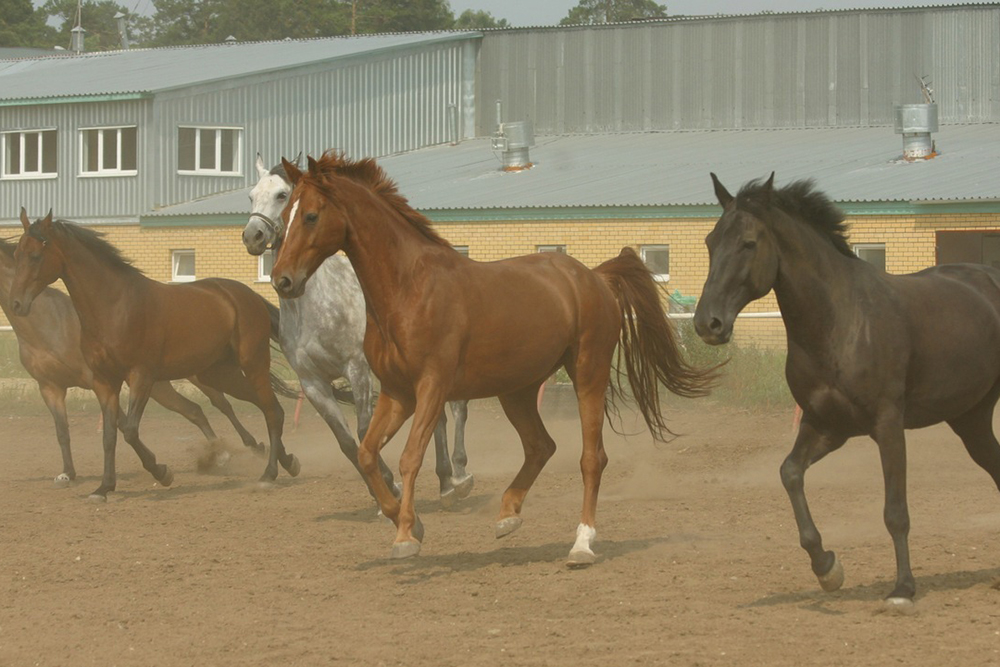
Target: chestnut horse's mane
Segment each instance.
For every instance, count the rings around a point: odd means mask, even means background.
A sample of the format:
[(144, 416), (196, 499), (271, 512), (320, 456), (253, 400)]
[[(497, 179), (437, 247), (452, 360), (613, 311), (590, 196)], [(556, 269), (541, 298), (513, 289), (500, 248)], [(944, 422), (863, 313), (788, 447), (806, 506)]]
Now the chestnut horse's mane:
[[(65, 220), (52, 220), (51, 228), (54, 233), (72, 238), (88, 249), (108, 265), (120, 270), (142, 274), (142, 270), (134, 266), (129, 259), (124, 256), (119, 249), (103, 238), (104, 234)], [(47, 240), (40, 227), (40, 221), (36, 221), (30, 225), (27, 233), (31, 236), (43, 241)]]
[(342, 152), (330, 150), (323, 154), (316, 162), (318, 171), (323, 180), (312, 177), (309, 171), (303, 172), (303, 179), (307, 179), (328, 197), (333, 198), (332, 188), (326, 179), (331, 175), (345, 177), (368, 187), (377, 196), (384, 201), (430, 241), (451, 248), (451, 244), (437, 233), (428, 219), (409, 205), (407, 199), (398, 192), (397, 185), (372, 158), (363, 158), (359, 160), (350, 160)]

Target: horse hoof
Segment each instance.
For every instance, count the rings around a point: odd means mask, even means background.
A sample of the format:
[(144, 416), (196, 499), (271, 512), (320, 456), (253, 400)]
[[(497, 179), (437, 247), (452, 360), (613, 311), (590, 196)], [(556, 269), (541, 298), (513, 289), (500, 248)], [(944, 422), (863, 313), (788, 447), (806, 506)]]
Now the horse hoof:
[(106, 503), (108, 498), (104, 495), (97, 493), (93, 493), (88, 496), (88, 501), (94, 503)]
[(498, 539), (510, 534), (519, 528), (523, 524), (523, 519), (518, 516), (510, 516), (496, 522), (496, 538)]
[(55, 487), (60, 488), (66, 488), (72, 484), (72, 480), (67, 474), (63, 473), (54, 478), (53, 483)]
[(290, 455), (290, 461), (288, 465), (284, 466), (286, 470), (290, 476), (294, 477), (298, 476), (301, 470), (301, 465), (298, 459), (294, 455)]
[(412, 557), (419, 554), (421, 547), (421, 542), (414, 540), (410, 540), (408, 541), (395, 543), (392, 548), (391, 557), (393, 559), (403, 559)]
[(829, 572), (824, 575), (819, 575), (817, 578), (823, 590), (827, 592), (833, 592), (839, 589), (844, 583), (845, 577), (843, 568), (839, 560), (835, 557), (834, 563)]
[(458, 499), (463, 499), (469, 496), (474, 486), (475, 479), (472, 474), (467, 474), (454, 485), (454, 492)]
[(263, 458), (267, 458), (267, 447), (261, 442), (248, 446), (256, 456)]
[(902, 597), (889, 597), (884, 600), (883, 605), (884, 610), (890, 613), (901, 615), (912, 615), (916, 613), (916, 608), (914, 603), (911, 599)]
[(585, 568), (593, 564), (596, 560), (596, 556), (592, 551), (586, 550), (571, 550), (571, 551), (566, 562), (567, 567), (573, 569)]
[(171, 486), (174, 480), (174, 476), (172, 472), (169, 468), (166, 468), (158, 481), (162, 486), (167, 487)]
[(276, 488), (276, 484), (273, 480), (267, 479), (261, 479), (256, 483), (256, 488), (261, 491), (270, 491)]
[(441, 493), (440, 499), (443, 509), (452, 509), (458, 500), (457, 490), (455, 488), (451, 488)]
[(415, 517), (415, 521), (414, 525), (411, 530), (411, 534), (414, 538), (420, 542), (422, 542), (424, 538), (424, 527), (419, 517)]

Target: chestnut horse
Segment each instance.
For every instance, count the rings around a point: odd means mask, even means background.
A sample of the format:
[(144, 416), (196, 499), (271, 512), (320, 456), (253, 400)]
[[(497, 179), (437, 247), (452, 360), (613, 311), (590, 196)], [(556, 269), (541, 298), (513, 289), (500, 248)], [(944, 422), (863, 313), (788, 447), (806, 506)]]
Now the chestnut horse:
[[(559, 367), (565, 367), (576, 390), (583, 433), (582, 471), (584, 487), (583, 511), (567, 565), (592, 564), (597, 496), (607, 457), (601, 440), (606, 407), (620, 394), (621, 373), (610, 383), (617, 345), (637, 404), (654, 437), (663, 438), (668, 431), (659, 403), (659, 382), (680, 396), (704, 395), (715, 374), (686, 364), (650, 273), (632, 249), (626, 247), (618, 257), (591, 269), (566, 254), (546, 253), (480, 264), (462, 256), (431, 228), (429, 221), (410, 207), (373, 159), (350, 161), (330, 151), (317, 161), (310, 156), (306, 173), (284, 160), (283, 165), (295, 186), (283, 216), (287, 223), (286, 235), (272, 271), (272, 283), (280, 297), (295, 298), (302, 294), (308, 277), (331, 255), (343, 249), (355, 269), (368, 304), (365, 352), (382, 388), (358, 457), (383, 511), (398, 527), (391, 556), (401, 558), (419, 553), (424, 531), (414, 511), (415, 481), (430, 437), (445, 401), (498, 396), (504, 412), (519, 434), (525, 452), (524, 464), (503, 496), (495, 536), (507, 535), (522, 525), (521, 510), (526, 494), (556, 447), (539, 416), (536, 399), (540, 385)], [(415, 417), (399, 463), (404, 492), (397, 502), (376, 467), (379, 452), (411, 415)]]
[(797, 181), (776, 190), (771, 179), (747, 183), (734, 198), (712, 173), (715, 191), (724, 212), (707, 238), (711, 268), (693, 321), (700, 336), (711, 345), (729, 341), (735, 317), (750, 302), (775, 290), (787, 333), (786, 376), (790, 390), (803, 412), (794, 447), (780, 468), (781, 478), (789, 496), (803, 547), (824, 591), (837, 590), (844, 581), (843, 568), (833, 552), (825, 550), (804, 495), (804, 475), (808, 467), (842, 446), (852, 436), (868, 435), (878, 444), (885, 485), (884, 521), (896, 550), (896, 582), (885, 603), (889, 609), (906, 613), (914, 609), (915, 582), (911, 571), (908, 544), (909, 518), (906, 496), (905, 430), (947, 422), (962, 440), (970, 456), (1000, 485), (1000, 449), (992, 427), (994, 407), (1000, 395), (1000, 271), (981, 264), (939, 265), (910, 275), (890, 275), (855, 256), (848, 242), (843, 213), (808, 181)]
[(14, 316), (29, 314), (33, 302), (46, 286), (61, 278), (80, 318), (82, 355), (93, 373), (93, 387), (101, 406), (103, 418), (104, 471), (101, 485), (89, 497), (103, 501), (116, 486), (115, 455), (119, 417), (119, 394), (124, 381), (130, 386), (128, 410), (120, 425), (126, 441), (133, 447), (147, 470), (165, 487), (172, 483), (173, 475), (139, 439), (139, 423), (155, 382), (196, 376), (199, 382), (236, 398), (252, 402), (263, 412), (270, 439), (269, 461), (261, 480), (275, 480), (279, 461), (293, 477), (300, 471), (296, 457), (285, 452), (281, 439), (284, 413), (275, 395), (272, 383), (281, 386), (270, 373), (270, 339), (277, 329), (277, 309), (244, 284), (224, 279), (207, 279), (181, 284), (163, 284), (146, 277), (97, 232), (66, 221), (53, 220), (51, 213), (32, 224), (23, 208), (20, 217), (24, 230), (15, 253), (15, 270), (9, 299)]
[[(65, 486), (77, 477), (71, 453), (69, 425), (66, 408), (66, 396), (68, 387), (93, 388), (92, 372), (85, 362), (80, 347), (80, 322), (69, 295), (52, 287), (44, 288), (34, 301), (30, 315), (19, 317), (13, 315), (9, 300), (9, 295), (15, 267), (14, 257), (15, 245), (0, 239), (0, 307), (7, 316), (17, 339), (21, 363), (38, 384), (40, 393), (53, 418), (63, 461), (63, 470), (54, 480), (56, 485)], [(217, 437), (201, 407), (181, 394), (167, 380), (153, 384), (150, 397), (164, 407), (183, 416), (198, 427), (209, 441), (215, 441)], [(196, 378), (188, 379), (208, 397), (213, 405), (229, 419), (247, 447), (263, 452), (263, 448), (239, 421), (231, 405), (222, 393), (198, 382)]]

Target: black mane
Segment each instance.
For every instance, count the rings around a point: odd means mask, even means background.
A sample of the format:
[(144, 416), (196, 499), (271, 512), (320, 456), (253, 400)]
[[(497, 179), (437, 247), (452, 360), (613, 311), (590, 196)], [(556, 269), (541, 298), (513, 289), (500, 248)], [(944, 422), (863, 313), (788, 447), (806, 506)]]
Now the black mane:
[[(66, 220), (53, 220), (51, 224), (53, 233), (63, 235), (75, 240), (88, 249), (100, 259), (109, 265), (120, 270), (137, 273), (144, 273), (138, 268), (132, 265), (131, 260), (125, 257), (119, 249), (103, 238), (105, 234), (87, 228)], [(30, 236), (43, 241), (47, 240), (40, 226), (40, 220), (31, 224), (27, 232)]]
[(783, 187), (773, 190), (768, 202), (764, 179), (756, 179), (745, 184), (740, 190), (736, 199), (737, 207), (755, 214), (759, 217), (765, 217), (769, 205), (780, 209), (791, 217), (813, 228), (827, 238), (840, 253), (849, 257), (857, 258), (848, 241), (849, 226), (842, 211), (822, 192), (816, 189), (812, 179), (807, 179), (795, 181)]

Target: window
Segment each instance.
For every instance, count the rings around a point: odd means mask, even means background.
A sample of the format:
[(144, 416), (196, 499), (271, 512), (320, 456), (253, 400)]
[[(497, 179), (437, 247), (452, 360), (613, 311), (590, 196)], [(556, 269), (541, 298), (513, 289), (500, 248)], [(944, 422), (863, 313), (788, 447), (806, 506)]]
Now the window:
[(42, 129), (33, 131), (6, 132), (2, 134), (3, 167), (2, 178), (48, 178), (57, 176), (57, 133), (55, 129)]
[(461, 255), (465, 257), (469, 257), (469, 245), (452, 245), (453, 249)]
[(81, 175), (135, 175), (137, 171), (137, 127), (94, 128), (82, 129), (80, 133)]
[(661, 282), (666, 282), (670, 280), (669, 259), (669, 245), (644, 245), (640, 247), (640, 255), (647, 268), (652, 272), (654, 280)]
[(937, 264), (956, 263), (979, 263), (1000, 268), (1000, 231), (994, 230), (988, 230), (980, 232), (968, 231), (944, 232), (937, 232), (936, 238), (937, 244)]
[(241, 160), (241, 128), (210, 128), (180, 127), (178, 137), (178, 169), (179, 173), (200, 174), (226, 174), (239, 175)]
[(195, 250), (174, 250), (172, 253), (172, 273), (171, 280), (174, 282), (190, 282), (195, 280)]
[(269, 282), (274, 262), (274, 255), (272, 249), (267, 249), (264, 253), (258, 256), (258, 276), (257, 280), (260, 282)]
[(542, 253), (549, 252), (553, 252), (565, 254), (566, 252), (566, 245), (537, 245), (537, 252)]
[(886, 266), (886, 255), (884, 243), (860, 243), (853, 245), (853, 250), (856, 255), (863, 260), (879, 268), (884, 271)]

